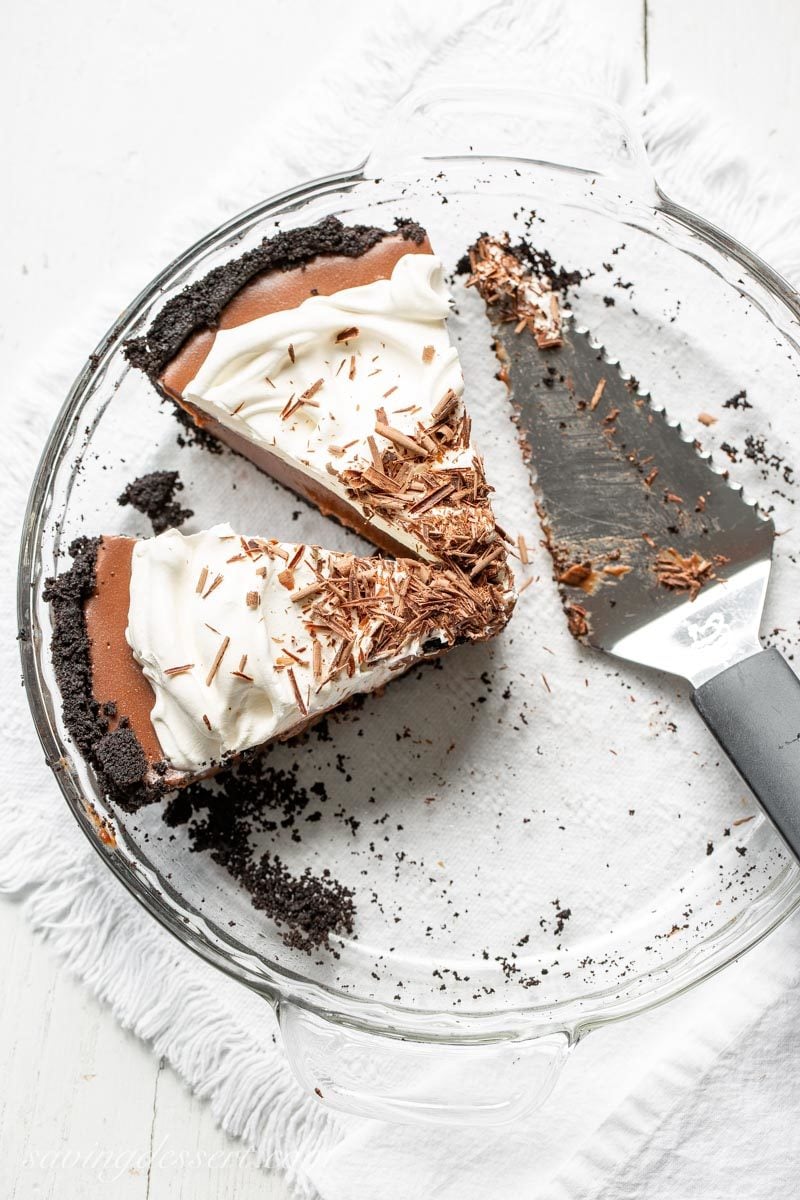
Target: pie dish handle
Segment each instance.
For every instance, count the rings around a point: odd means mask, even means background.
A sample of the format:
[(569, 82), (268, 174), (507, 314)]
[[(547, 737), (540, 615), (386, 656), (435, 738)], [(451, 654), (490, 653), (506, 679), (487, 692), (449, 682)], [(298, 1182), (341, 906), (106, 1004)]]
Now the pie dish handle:
[(354, 1114), (400, 1124), (493, 1126), (510, 1122), (539, 1107), (550, 1093), (567, 1058), (572, 1044), (567, 1032), (554, 1032), (534, 1038), (455, 1043), (415, 1040), (355, 1028), (340, 1019), (319, 1014), (286, 1000), (278, 1004), (278, 1019), (289, 1064), (304, 1090), (324, 1105)]
[(465, 87), (446, 85), (410, 92), (388, 114), (377, 133), (374, 149), (366, 161), (369, 173), (396, 173), (423, 160), (508, 159), (537, 166), (551, 166), (614, 182), (626, 195), (657, 203), (659, 194), (642, 138), (629, 123), (622, 108), (612, 102), (582, 95), (558, 95), (529, 88), (488, 84)]

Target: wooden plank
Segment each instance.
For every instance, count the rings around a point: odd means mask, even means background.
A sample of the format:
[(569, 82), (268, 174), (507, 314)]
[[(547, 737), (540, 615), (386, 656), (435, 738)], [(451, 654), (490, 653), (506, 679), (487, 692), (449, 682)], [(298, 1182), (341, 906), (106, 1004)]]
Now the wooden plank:
[(0, 939), (6, 958), (0, 982), (0, 1131), (0, 1195), (5, 1200), (25, 1200), (34, 1194), (42, 1200), (79, 1196), (83, 1200), (211, 1200), (288, 1200), (292, 1195), (280, 1175), (260, 1169), (241, 1142), (228, 1136), (216, 1126), (208, 1103), (195, 1097), (169, 1066), (158, 1062), (151, 1049), (119, 1026), (111, 1012), (65, 969), (48, 947), (29, 929), (15, 905), (0, 903)]
[(784, 0), (762, 0), (746, 3), (723, 0), (647, 0), (647, 45), (648, 73), (651, 83), (670, 78), (678, 90), (701, 100), (715, 117), (723, 117), (730, 123), (738, 152), (762, 162), (767, 160), (790, 180), (800, 178), (800, 147), (793, 119), (800, 110), (800, 74), (796, 66), (797, 47), (800, 43), (800, 5)]
[(258, 1167), (253, 1157), (241, 1141), (231, 1138), (216, 1125), (208, 1103), (192, 1093), (173, 1071), (166, 1067), (159, 1076), (152, 1134), (152, 1162), (150, 1173), (148, 1200), (259, 1200), (293, 1200), (293, 1195), (281, 1176)]
[[(132, 1035), (120, 1029), (110, 1012), (102, 1007), (79, 981), (72, 978), (41, 939), (34, 936), (13, 904), (0, 903), (0, 940), (4, 953), (4, 968), (0, 976), (0, 1148), (0, 1197), (11, 1198), (80, 1196), (84, 1200), (145, 1200), (147, 1193), (147, 1159), (150, 1142), (157, 1063), (151, 1051)], [(113, 1160), (105, 1170), (100, 1156), (109, 1150)]]

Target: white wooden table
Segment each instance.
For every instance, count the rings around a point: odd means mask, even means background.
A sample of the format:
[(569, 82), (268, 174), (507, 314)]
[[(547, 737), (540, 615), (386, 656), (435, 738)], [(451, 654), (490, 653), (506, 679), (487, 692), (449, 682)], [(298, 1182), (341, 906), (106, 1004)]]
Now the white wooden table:
[[(348, 20), (358, 20), (359, 3), (347, 0), (328, 6), (308, 0), (241, 0), (235, 11), (244, 36), (234, 55), (218, 55), (232, 8), (206, 0), (138, 1), (137, 5), (74, 0), (67, 6), (29, 0), (6, 11), (4, 42), (13, 49), (0, 76), (5, 133), (6, 187), (2, 193), (3, 223), (0, 349), (5, 377), (40, 351), (43, 332), (61, 327), (75, 293), (99, 293), (115, 261), (129, 261), (162, 218), (168, 190), (151, 182), (174, 178), (172, 131), (180, 127), (189, 143), (176, 184), (185, 196), (203, 187), (209, 164), (224, 159), (236, 105), (264, 112), (291, 84), (292, 51), (300, 37), (305, 63), (344, 57)], [(256, 1168), (241, 1147), (216, 1129), (208, 1111), (149, 1049), (124, 1031), (29, 930), (12, 904), (0, 904), (0, 940), (5, 964), (0, 976), (0, 1198), (5, 1199), (135, 1200), (287, 1197), (282, 1181)], [(565, 0), (583, 10), (603, 37), (628, 44), (632, 72), (641, 82), (667, 77), (732, 123), (741, 153), (765, 156), (786, 176), (787, 190), (800, 183), (800, 75), (795, 65), (800, 29), (800, 6), (791, 0)], [(198, 92), (185, 81), (213, 78), (213, 100), (197, 114)], [(116, 1167), (101, 1173), (91, 1159), (101, 1146), (118, 1152)]]

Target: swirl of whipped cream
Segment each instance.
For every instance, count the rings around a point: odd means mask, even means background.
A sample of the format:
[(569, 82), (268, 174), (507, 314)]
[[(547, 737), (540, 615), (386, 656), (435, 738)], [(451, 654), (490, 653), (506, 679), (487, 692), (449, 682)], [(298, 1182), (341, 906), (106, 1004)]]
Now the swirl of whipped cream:
[[(271, 313), (233, 328), (218, 330), (209, 354), (183, 393), (184, 398), (228, 428), (318, 480), (325, 488), (347, 499), (347, 491), (337, 477), (339, 471), (365, 469), (372, 461), (368, 439), (375, 436), (376, 410), (384, 409), (390, 426), (410, 436), (431, 422), (433, 411), (449, 390), (462, 397), (463, 379), (456, 349), (451, 345), (445, 322), (450, 302), (438, 256), (407, 253), (398, 260), (390, 278), (343, 290), (328, 296), (312, 296), (295, 308)], [(377, 517), (373, 519), (415, 553), (428, 558), (427, 549), (412, 536)], [(471, 446), (446, 451), (444, 466), (470, 466), (475, 453)]]

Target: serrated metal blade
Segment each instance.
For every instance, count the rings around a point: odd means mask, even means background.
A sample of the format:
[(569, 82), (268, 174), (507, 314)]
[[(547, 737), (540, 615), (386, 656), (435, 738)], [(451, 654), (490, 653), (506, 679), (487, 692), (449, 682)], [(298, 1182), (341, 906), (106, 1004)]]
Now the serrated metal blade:
[[(759, 651), (758, 628), (769, 574), (774, 534), (773, 525), (697, 450), (590, 336), (565, 319), (562, 346), (541, 350), (526, 329), (519, 334), (489, 305), (499, 355), (505, 366), (523, 442), (529, 452), (537, 505), (572, 633), (588, 643), (625, 658), (683, 675), (698, 685), (732, 663)], [(693, 563), (681, 586), (681, 562)]]

